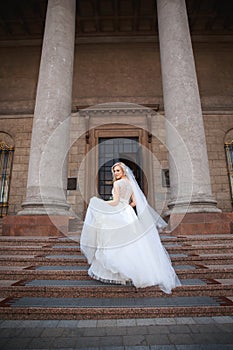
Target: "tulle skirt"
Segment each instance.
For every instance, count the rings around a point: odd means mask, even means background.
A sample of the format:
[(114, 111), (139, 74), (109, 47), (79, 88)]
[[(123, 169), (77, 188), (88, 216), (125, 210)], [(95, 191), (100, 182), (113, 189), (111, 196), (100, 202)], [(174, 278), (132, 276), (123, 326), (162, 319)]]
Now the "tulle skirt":
[(91, 277), (109, 283), (132, 284), (137, 288), (142, 288), (157, 285), (166, 293), (171, 293), (172, 289), (181, 285), (179, 280), (172, 266), (170, 258), (162, 244), (155, 224), (148, 208), (146, 208), (143, 215), (139, 218), (132, 207), (126, 201), (121, 200), (117, 206), (111, 206), (106, 202), (94, 196), (90, 201), (82, 231), (80, 243), (82, 251), (87, 258), (90, 265), (88, 272)]

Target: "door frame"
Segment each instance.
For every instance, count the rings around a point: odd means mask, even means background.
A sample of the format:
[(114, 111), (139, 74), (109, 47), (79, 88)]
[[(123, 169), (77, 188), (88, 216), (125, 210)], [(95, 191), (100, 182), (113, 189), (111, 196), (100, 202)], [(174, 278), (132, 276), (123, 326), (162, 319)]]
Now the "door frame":
[[(151, 145), (148, 141), (148, 132), (142, 128), (122, 123), (113, 123), (107, 124), (107, 123), (89, 130), (88, 143), (86, 149), (86, 153), (94, 149), (90, 154), (86, 163), (86, 173), (87, 175), (85, 183), (85, 189), (86, 193), (85, 197), (87, 201), (86, 205), (89, 203), (89, 199), (93, 196), (98, 195), (98, 150), (99, 138), (124, 137), (137, 137), (139, 142), (142, 146), (142, 164), (140, 164), (143, 171), (142, 177), (143, 179), (143, 187), (144, 193), (152, 206), (154, 206), (154, 188), (152, 180), (153, 179), (152, 172), (152, 158), (145, 155), (146, 149), (150, 150)], [(86, 212), (86, 206), (84, 211)], [(95, 179), (92, 177), (95, 176)]]

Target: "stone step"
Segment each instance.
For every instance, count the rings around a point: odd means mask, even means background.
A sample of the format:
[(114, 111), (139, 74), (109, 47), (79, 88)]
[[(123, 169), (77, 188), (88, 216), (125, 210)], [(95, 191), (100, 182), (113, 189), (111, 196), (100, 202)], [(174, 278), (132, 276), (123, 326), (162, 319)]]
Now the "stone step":
[[(231, 241), (233, 240), (233, 235), (231, 234), (201, 234), (193, 235), (195, 234), (189, 235), (175, 235), (164, 233), (163, 232), (159, 234), (162, 241), (174, 242), (174, 241), (191, 243), (196, 242), (198, 243), (202, 241), (212, 242)], [(76, 241), (80, 238), (81, 231), (78, 233), (72, 234), (68, 233), (66, 237), (68, 239)], [(63, 238), (57, 238), (58, 240), (61, 239), (65, 239), (65, 237), (61, 237)], [(54, 239), (56, 238), (54, 237), (50, 237)]]
[(44, 320), (49, 319), (63, 320), (82, 319), (91, 319), (144, 318), (179, 317), (206, 316), (221, 316), (232, 315), (233, 311), (233, 304), (230, 299), (225, 298), (203, 297), (174, 297), (169, 299), (169, 297), (145, 298), (77, 298), (28, 298), (24, 298), (6, 301), (1, 301), (0, 314), (1, 319), (40, 319)]
[[(64, 280), (85, 279), (89, 280), (90, 278), (87, 273), (88, 265), (79, 265), (80, 269), (70, 270), (45, 270), (37, 269), (37, 270), (33, 267), (22, 270), (0, 270), (0, 280), (10, 279), (13, 280), (30, 280), (34, 279), (41, 280), (45, 279), (60, 280)], [(176, 269), (177, 276), (182, 279), (196, 278), (200, 279), (233, 278), (233, 268), (222, 268), (217, 266), (213, 268)]]
[(53, 255), (45, 257), (40, 255), (34, 256), (24, 256), (14, 255), (12, 256), (5, 256), (7, 257), (0, 256), (0, 265), (5, 264), (6, 266), (10, 266), (31, 265), (37, 266), (50, 265), (68, 265), (73, 264), (80, 265), (87, 264), (87, 262), (84, 256), (78, 255), (73, 256), (73, 258), (69, 256), (59, 256), (61, 255), (53, 256)]
[[(11, 255), (25, 255), (29, 253), (31, 254), (29, 255), (43, 253), (43, 255), (47, 255), (52, 254), (54, 255), (59, 254), (64, 254), (75, 255), (80, 253), (80, 248), (78, 244), (68, 247), (64, 245), (50, 247), (44, 246), (32, 246), (28, 247), (22, 246), (8, 246), (0, 247), (0, 256), (8, 255), (9, 251)], [(184, 246), (174, 245), (175, 246), (168, 245), (164, 245), (169, 254), (180, 254), (185, 253), (183, 254), (191, 253), (200, 254), (207, 253), (218, 254), (222, 249), (226, 253), (233, 253), (233, 245), (228, 244), (216, 245), (203, 245), (195, 246), (197, 245), (189, 246), (188, 245)]]
[[(39, 287), (53, 286), (58, 287), (97, 287), (99, 286), (105, 288), (104, 290), (108, 290), (108, 287), (116, 288), (121, 287), (125, 287), (124, 285), (105, 283), (101, 283), (103, 282), (93, 279), (73, 279), (68, 280), (54, 279), (55, 280), (49, 279), (42, 279), (40, 280), (36, 279), (29, 280), (19, 280), (21, 281), (13, 280), (0, 280), (0, 287), (13, 286)], [(210, 284), (219, 284), (217, 280), (212, 280), (190, 279), (181, 279), (182, 286), (193, 286), (191, 285), (200, 286)], [(233, 279), (221, 279), (227, 282), (220, 282), (223, 284), (231, 285), (233, 280)], [(131, 285), (128, 282), (127, 287)], [(146, 291), (150, 290), (147, 287)], [(142, 289), (138, 289), (139, 291)]]
[[(22, 236), (18, 237), (10, 236), (0, 236), (0, 247), (4, 244), (10, 243), (12, 245), (16, 244), (17, 245), (22, 245), (26, 244), (28, 245), (32, 244), (33, 245), (38, 243), (45, 244), (61, 244), (65, 243), (70, 245), (79, 243), (80, 235), (69, 235), (62, 237), (53, 237), (35, 236), (37, 237), (29, 236)], [(174, 243), (176, 242), (181, 243), (187, 243), (188, 245), (192, 244), (196, 244), (198, 245), (202, 243), (205, 244), (220, 243), (225, 242), (225, 243), (229, 242), (233, 242), (233, 235), (228, 234), (208, 235), (203, 235), (181, 236), (167, 236), (162, 234), (160, 239), (164, 242), (169, 242)]]
[[(28, 245), (32, 244), (34, 245), (39, 243), (48, 245), (53, 244), (68, 244), (72, 245), (74, 243), (79, 243), (80, 239), (80, 234), (75, 236), (52, 237), (38, 236), (0, 236), (0, 245), (5, 244), (15, 245), (13, 244), (22, 245), (26, 244)], [(170, 243), (181, 243), (190, 245), (191, 244), (205, 244), (228, 243), (226, 242), (233, 243), (233, 234), (222, 235), (224, 234), (220, 234), (218, 235), (213, 235), (191, 236), (170, 236), (160, 235), (161, 242)]]
[(233, 308), (233, 235), (204, 235), (172, 237), (167, 234), (161, 235), (162, 240), (170, 255), (174, 267), (182, 283), (181, 287), (176, 288), (171, 295), (167, 296), (157, 287), (138, 289), (132, 286), (127, 286), (104, 284), (90, 278), (87, 273), (88, 265), (86, 259), (79, 251), (79, 234), (73, 234), (66, 237), (59, 238), (35, 237), (0, 237), (0, 313), (2, 318), (17, 319), (46, 319), (49, 314), (49, 319), (114, 318), (147, 317), (200, 316), (227, 315), (232, 314)]
[[(136, 289), (135, 287), (131, 286), (112, 285), (92, 283), (90, 285), (83, 283), (86, 281), (80, 281), (80, 285), (75, 281), (66, 281), (66, 283), (70, 282), (77, 285), (60, 286), (55, 284), (53, 285), (49, 285), (50, 281), (33, 281), (29, 282), (21, 281), (26, 285), (6, 285), (13, 281), (9, 281), (5, 286), (0, 287), (0, 298), (7, 298), (7, 303), (9, 299), (27, 297), (50, 298), (103, 298), (134, 298), (141, 299), (151, 297), (155, 298), (158, 297), (164, 298), (166, 295), (157, 287), (152, 287)], [(223, 284), (213, 283), (208, 285), (203, 283), (190, 285), (183, 285), (175, 289), (170, 297), (170, 298), (183, 297), (190, 297), (209, 296), (218, 298), (225, 297), (223, 298), (233, 297), (233, 278), (230, 284)], [(34, 282), (37, 282), (35, 286), (29, 284)], [(192, 283), (198, 283), (196, 281)]]
[(23, 246), (27, 247), (34, 246), (46, 246), (51, 247), (55, 245), (62, 245), (73, 246), (79, 244), (79, 239), (75, 240), (65, 239), (60, 240), (56, 239), (49, 239), (45, 238), (37, 239), (36, 238), (30, 239), (31, 238), (23, 239), (15, 239), (15, 236), (13, 239), (9, 239), (9, 237), (8, 236), (5, 240), (4, 238), (6, 237), (0, 237), (0, 245), (1, 247), (6, 246), (12, 246), (10, 247), (19, 246)]
[(0, 247), (0, 256), (3, 256), (9, 254), (14, 255), (39, 254), (43, 253), (43, 255), (56, 254), (67, 254), (72, 255), (80, 253), (80, 249), (79, 245), (75, 245), (77, 246), (70, 247), (66, 247), (62, 246), (58, 247), (36, 246), (38, 247), (32, 246), (28, 247), (16, 246), (12, 247), (8, 246)]
[[(30, 255), (24, 256), (16, 255), (0, 256), (0, 265), (13, 266), (31, 265), (36, 266), (40, 266), (51, 265), (49, 266), (57, 265), (61, 265), (63, 266), (72, 264), (79, 265), (87, 264), (85, 257), (81, 255), (55, 255), (43, 256), (41, 251), (41, 255), (33, 256), (35, 255), (29, 256)], [(189, 264), (194, 265), (217, 265), (219, 264), (224, 265), (228, 265), (233, 264), (233, 254), (220, 254), (190, 255), (180, 254), (170, 255), (173, 265)]]

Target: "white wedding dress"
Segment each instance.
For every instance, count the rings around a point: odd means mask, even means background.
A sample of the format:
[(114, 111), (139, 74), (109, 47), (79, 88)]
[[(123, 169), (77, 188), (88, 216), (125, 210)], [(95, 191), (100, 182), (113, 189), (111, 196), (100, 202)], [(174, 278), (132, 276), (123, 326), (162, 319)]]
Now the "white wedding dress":
[(142, 288), (157, 285), (166, 293), (170, 293), (173, 288), (181, 285), (179, 280), (171, 264), (170, 258), (161, 241), (156, 227), (162, 227), (165, 223), (157, 213), (147, 204), (144, 208), (143, 212), (137, 215), (134, 210), (129, 204), (133, 191), (132, 185), (128, 179), (122, 179), (115, 182), (115, 186), (118, 186), (119, 196), (119, 200), (117, 204), (113, 206), (106, 201), (95, 197), (91, 198), (84, 223), (80, 241), (81, 249), (87, 258), (90, 265), (88, 272), (91, 277), (108, 283), (113, 283), (124, 284), (131, 283), (137, 288)]

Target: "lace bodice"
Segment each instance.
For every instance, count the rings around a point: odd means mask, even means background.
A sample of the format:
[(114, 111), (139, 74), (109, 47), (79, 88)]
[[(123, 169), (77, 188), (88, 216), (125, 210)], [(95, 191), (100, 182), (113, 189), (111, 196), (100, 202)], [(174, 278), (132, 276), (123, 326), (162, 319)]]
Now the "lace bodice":
[[(116, 181), (115, 186), (117, 186), (119, 189), (120, 199), (122, 199), (128, 202), (129, 202), (133, 192), (132, 189), (130, 182), (126, 179), (121, 179)], [(114, 188), (112, 192), (114, 198)]]

